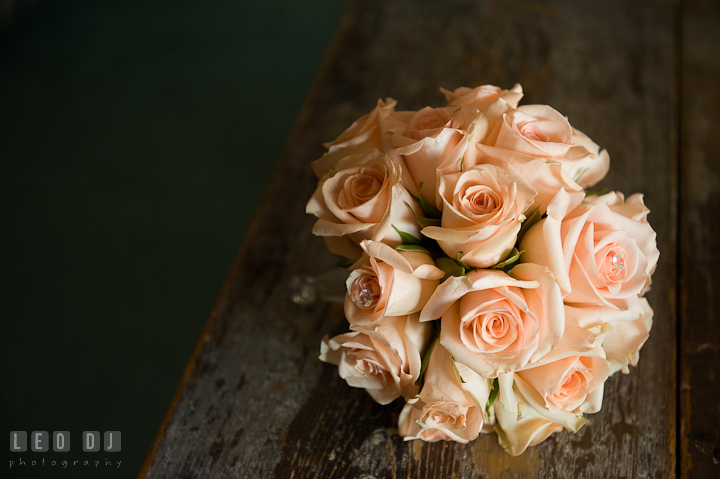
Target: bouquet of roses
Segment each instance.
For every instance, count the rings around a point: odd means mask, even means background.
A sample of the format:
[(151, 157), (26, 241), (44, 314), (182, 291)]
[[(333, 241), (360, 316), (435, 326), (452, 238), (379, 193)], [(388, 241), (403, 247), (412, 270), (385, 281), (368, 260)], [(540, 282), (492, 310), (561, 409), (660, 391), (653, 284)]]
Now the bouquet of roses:
[(306, 209), (318, 218), (312, 232), (324, 238), (330, 251), (356, 262), (350, 266), (344, 308), (350, 332), (322, 340), (320, 359), (338, 366), (339, 374), (350, 386), (364, 388), (379, 404), (387, 404), (402, 396), (406, 402), (399, 419), (399, 431), (406, 439), (472, 441), (482, 432), (497, 432), (500, 445), (515, 456), (563, 428), (575, 432), (586, 422), (585, 414), (600, 411), (606, 378), (635, 364), (651, 329), (653, 313), (645, 298), (659, 254), (642, 195), (588, 192), (609, 170), (609, 155), (558, 112), (547, 105), (517, 105), (523, 94), (519, 84), (509, 90), (487, 85), (446, 91), (447, 106), (410, 111), (395, 111), (396, 101), (388, 98), (326, 145), (328, 152), (312, 164), (320, 182)]

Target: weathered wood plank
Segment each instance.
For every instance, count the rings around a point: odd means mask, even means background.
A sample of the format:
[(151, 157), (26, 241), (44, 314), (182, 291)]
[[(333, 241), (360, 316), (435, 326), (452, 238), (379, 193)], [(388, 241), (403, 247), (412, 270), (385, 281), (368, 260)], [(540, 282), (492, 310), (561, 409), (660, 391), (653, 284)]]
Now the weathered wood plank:
[[(257, 216), (257, 222), (216, 309), (214, 324), (209, 325), (141, 477), (321, 477), (457, 477), (667, 477), (675, 472), (676, 353), (675, 274), (677, 180), (675, 30), (676, 3), (630, 2), (574, 3), (557, 1), (542, 3), (455, 1), (365, 0), (351, 3), (323, 73), (316, 83)], [(514, 459), (504, 453), (492, 434), (469, 445), (403, 443), (395, 431), (400, 404), (384, 407), (375, 404), (365, 392), (347, 387), (334, 368), (316, 360), (322, 335), (342, 333), (347, 327), (341, 308), (325, 303), (302, 308), (289, 302), (287, 284), (294, 274), (317, 274), (331, 268), (335, 260), (320, 239), (310, 236), (313, 219), (302, 213), (316, 182), (308, 164), (321, 154), (320, 144), (331, 139), (372, 106), (379, 96), (400, 99), (399, 109), (414, 109), (443, 101), (436, 89), (492, 83), (507, 87), (521, 81), (527, 93), (524, 103), (550, 103), (610, 152), (614, 164), (604, 185), (627, 192), (645, 191), (662, 256), (649, 299), (656, 312), (653, 334), (643, 349), (640, 365), (627, 376), (618, 375), (607, 382), (604, 406), (577, 435), (561, 433)]]
[(681, 87), (680, 254), (681, 319), (680, 334), (680, 462), (681, 478), (720, 477), (720, 364), (720, 318), (718, 314), (720, 283), (720, 257), (717, 252), (720, 241), (720, 224), (717, 218), (717, 208), (720, 203), (720, 82), (720, 57), (717, 52), (720, 41), (720, 3), (706, 1), (691, 1), (683, 4)]

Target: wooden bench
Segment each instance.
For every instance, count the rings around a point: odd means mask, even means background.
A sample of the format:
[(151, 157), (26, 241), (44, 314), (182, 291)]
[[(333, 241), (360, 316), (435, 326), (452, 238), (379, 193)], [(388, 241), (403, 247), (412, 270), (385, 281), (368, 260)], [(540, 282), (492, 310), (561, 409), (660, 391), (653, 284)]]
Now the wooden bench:
[[(139, 477), (198, 478), (272, 477), (281, 478), (463, 478), (544, 477), (597, 478), (720, 477), (720, 384), (720, 325), (716, 313), (719, 293), (720, 183), (720, 6), (707, 2), (649, 1), (561, 2), (354, 0), (348, 8), (247, 237), (191, 359)], [(485, 435), (471, 444), (403, 442), (395, 428), (401, 404), (378, 406), (364, 391), (348, 387), (333, 367), (317, 360), (322, 335), (342, 333), (348, 328), (340, 306), (325, 302), (300, 307), (289, 300), (288, 282), (297, 274), (319, 274), (333, 267), (336, 260), (310, 231), (315, 218), (304, 214), (305, 204), (317, 184), (309, 163), (323, 154), (321, 143), (332, 140), (356, 118), (373, 108), (379, 96), (399, 99), (398, 110), (443, 104), (438, 89), (491, 83), (507, 88), (520, 81), (527, 94), (521, 104), (548, 103), (610, 152), (612, 169), (601, 185), (629, 193), (644, 192), (661, 255), (649, 300), (656, 312), (652, 333), (629, 377), (618, 373), (606, 383), (603, 409), (577, 434), (559, 433), (515, 459), (501, 451), (495, 435)]]

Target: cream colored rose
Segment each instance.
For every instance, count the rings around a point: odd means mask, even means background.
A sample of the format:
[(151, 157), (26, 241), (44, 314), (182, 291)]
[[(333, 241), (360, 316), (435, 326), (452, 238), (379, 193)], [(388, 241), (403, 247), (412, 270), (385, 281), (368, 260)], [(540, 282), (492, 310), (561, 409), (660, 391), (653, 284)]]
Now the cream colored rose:
[(461, 259), (469, 266), (475, 268), (487, 268), (505, 259), (513, 248), (522, 222), (525, 218), (523, 214), (533, 202), (537, 192), (514, 171), (508, 171), (493, 165), (477, 165), (464, 172), (441, 176), (438, 192), (444, 203), (440, 227), (431, 226), (423, 229), (421, 234), (436, 240), (445, 253), (453, 259), (461, 252)]
[(519, 264), (512, 269), (511, 276), (501, 271), (489, 270), (475, 270), (463, 277), (451, 277), (441, 284), (421, 312), (421, 321), (433, 320), (442, 315), (440, 342), (456, 359), (484, 377), (492, 378), (503, 372), (516, 370), (540, 359), (559, 342), (565, 327), (563, 306), (561, 293), (552, 275), (546, 268), (531, 264)]
[(534, 157), (552, 158), (561, 162), (568, 175), (582, 187), (593, 186), (605, 176), (609, 168), (609, 156), (606, 151), (599, 151), (599, 147), (580, 131), (573, 129), (565, 117), (548, 105), (526, 105), (504, 113), (501, 119), (492, 125), (491, 131), (482, 143), (487, 145), (510, 150)]
[(607, 174), (609, 170), (610, 158), (607, 150), (600, 150), (600, 147), (581, 131), (573, 128), (572, 143), (577, 147), (583, 147), (592, 154), (588, 156), (579, 156), (567, 158), (563, 162), (569, 173), (579, 184), (585, 188), (593, 186), (603, 179)]
[(378, 150), (374, 150), (366, 155), (355, 155), (343, 158), (336, 165), (337, 170), (330, 171), (321, 179), (315, 192), (306, 207), (306, 212), (319, 218), (313, 228), (313, 233), (324, 238), (331, 252), (353, 259), (359, 258), (362, 253), (358, 243), (365, 239), (383, 241), (393, 246), (399, 245), (402, 240), (392, 225), (419, 238), (419, 226), (408, 206), (414, 209), (417, 214), (423, 214), (415, 199), (398, 183), (401, 173), (399, 166)]
[(575, 182), (564, 169), (562, 163), (554, 159), (548, 158), (539, 158), (530, 156), (510, 150), (484, 145), (479, 143), (474, 146), (476, 150), (472, 162), (465, 159), (464, 164), (466, 169), (478, 164), (491, 164), (502, 168), (519, 176), (529, 184), (538, 193), (528, 211), (532, 211), (537, 208), (540, 214), (544, 214), (549, 204), (560, 188), (568, 193), (573, 208), (581, 203), (585, 197), (585, 193), (582, 187)]
[(488, 107), (491, 104), (501, 98), (507, 102), (511, 108), (516, 108), (523, 95), (521, 84), (515, 84), (511, 90), (504, 90), (496, 86), (490, 85), (482, 85), (471, 89), (466, 87), (460, 87), (451, 92), (442, 88), (440, 90), (445, 96), (449, 106), (469, 105), (481, 111)]
[(625, 374), (629, 373), (628, 365), (637, 366), (640, 350), (648, 338), (653, 322), (653, 312), (646, 299), (640, 297), (639, 302), (642, 309), (642, 314), (638, 319), (611, 323), (611, 328), (604, 336), (602, 340), (602, 346), (611, 365), (610, 376), (620, 370)]
[(365, 253), (361, 259), (351, 267), (352, 271), (346, 282), (347, 288), (345, 303), (345, 314), (348, 320), (355, 328), (365, 331), (374, 329), (379, 325), (385, 316), (400, 316), (421, 311), (444, 275), (443, 271), (436, 267), (431, 256), (423, 252), (397, 251), (383, 243), (365, 240), (360, 244)]
[(583, 413), (595, 413), (601, 409), (604, 384), (610, 372), (610, 363), (606, 360), (604, 351), (592, 332), (573, 326), (568, 325), (558, 346), (539, 360), (513, 372), (502, 374), (498, 377), (501, 396), (500, 405), (510, 411), (517, 410), (519, 402), (525, 402), (541, 417), (559, 424), (575, 432), (588, 421), (583, 418)]
[[(633, 208), (617, 205), (611, 207), (602, 202), (584, 203), (571, 211), (568, 195), (561, 189), (548, 207), (547, 217), (529, 229), (522, 239), (520, 249), (528, 250), (522, 260), (547, 266), (553, 273), (564, 293), (566, 303), (599, 304), (619, 309), (628, 309), (630, 301), (645, 290), (656, 265), (659, 255), (656, 245), (656, 234), (644, 218), (645, 213), (637, 212), (644, 220), (634, 220)], [(631, 204), (638, 210), (646, 210), (641, 201), (635, 201)]]
[[(421, 439), (430, 442), (441, 440), (452, 440), (462, 443), (466, 443), (475, 439), (481, 431), (486, 414), (485, 410), (490, 392), (490, 384), (486, 379), (478, 377), (468, 368), (457, 369), (452, 357), (441, 345), (436, 343), (433, 348), (425, 375), (425, 382), (422, 390), (417, 398), (409, 400), (399, 417), (399, 432), (407, 440)], [(461, 376), (461, 370), (465, 375)]]
[(645, 205), (643, 199), (643, 194), (637, 193), (632, 195), (626, 199), (621, 192), (613, 191), (602, 195), (595, 195), (589, 196), (585, 199), (585, 203), (590, 204), (605, 204), (614, 212), (636, 221), (647, 222), (647, 215), (651, 212)]
[(511, 410), (503, 406), (503, 393), (501, 389), (492, 409), (495, 413), (496, 421), (495, 430), (498, 436), (499, 443), (508, 454), (515, 456), (522, 454), (528, 447), (537, 445), (554, 433), (563, 430), (562, 425), (542, 417), (521, 398), (515, 397), (517, 401)]
[(402, 185), (417, 198), (420, 194), (419, 185), (423, 182), (423, 196), (429, 203), (434, 203), (437, 179), (437, 168), (452, 154), (463, 154), (455, 151), (463, 138), (466, 129), (478, 111), (471, 108), (450, 107), (438, 108), (426, 107), (416, 112), (406, 111), (395, 112), (387, 118), (386, 134), (389, 156), (401, 166), (403, 171)]
[[(616, 323), (625, 322), (631, 322), (642, 318), (646, 311), (644, 304), (647, 300), (637, 297), (631, 297), (626, 300), (626, 309), (620, 309), (602, 304), (565, 304), (565, 310), (566, 324), (579, 327), (590, 330), (596, 334), (607, 331), (612, 326)], [(606, 331), (602, 331), (603, 326)]]
[(312, 167), (318, 178), (323, 178), (330, 170), (335, 170), (338, 162), (345, 157), (358, 154), (366, 154), (375, 149), (385, 151), (383, 144), (383, 133), (385, 129), (385, 119), (394, 112), (394, 108), (397, 102), (389, 97), (386, 101), (378, 100), (376, 108), (356, 121), (335, 140), (323, 145), (330, 150), (319, 159), (312, 163)]
[(363, 388), (380, 404), (388, 404), (400, 396), (407, 397), (414, 397), (418, 390), (415, 384), (420, 372), (421, 356), (429, 341), (432, 333), (432, 325), (419, 322), (416, 315), (397, 317), (387, 317), (376, 331), (365, 333), (356, 331), (343, 334), (330, 339), (326, 336), (322, 340), (320, 360), (337, 365), (339, 374), (352, 387)]

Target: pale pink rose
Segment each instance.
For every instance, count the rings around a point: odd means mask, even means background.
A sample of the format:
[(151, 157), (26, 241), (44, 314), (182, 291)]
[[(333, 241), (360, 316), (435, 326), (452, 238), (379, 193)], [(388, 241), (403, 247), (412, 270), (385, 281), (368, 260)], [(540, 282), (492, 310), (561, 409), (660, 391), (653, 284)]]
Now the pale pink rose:
[(586, 135), (579, 130), (573, 128), (572, 143), (578, 147), (583, 147), (592, 154), (584, 156), (580, 153), (564, 159), (563, 164), (567, 169), (569, 175), (577, 181), (579, 185), (585, 188), (593, 186), (603, 179), (609, 171), (610, 159), (608, 152), (604, 148), (603, 150)]
[(490, 85), (482, 85), (471, 89), (466, 87), (460, 87), (451, 92), (442, 88), (439, 89), (445, 96), (449, 106), (469, 105), (481, 111), (500, 98), (504, 99), (512, 108), (517, 108), (518, 102), (522, 99), (523, 93), (522, 88), (520, 84), (515, 84), (511, 90), (504, 90), (496, 86)]
[(612, 191), (602, 195), (592, 195), (585, 198), (585, 203), (592, 204), (605, 204), (613, 211), (626, 217), (636, 221), (647, 222), (647, 215), (651, 212), (645, 205), (643, 199), (643, 194), (637, 193), (632, 195), (625, 200), (623, 193), (616, 191)]
[(441, 440), (452, 440), (462, 443), (466, 443), (475, 439), (481, 431), (486, 414), (485, 410), (490, 392), (490, 384), (486, 379), (477, 377), (467, 368), (461, 370), (468, 375), (462, 377), (463, 381), (470, 379), (464, 383), (460, 380), (460, 373), (456, 367), (452, 357), (441, 345), (436, 343), (433, 348), (425, 375), (425, 383), (418, 397), (408, 401), (399, 418), (399, 432), (407, 440), (421, 439), (430, 442)]
[(537, 192), (513, 170), (509, 171), (493, 165), (477, 165), (464, 172), (441, 176), (438, 192), (444, 203), (440, 227), (431, 226), (423, 229), (422, 234), (437, 241), (440, 246), (447, 255), (454, 259), (460, 252), (462, 261), (472, 268), (487, 268), (505, 259), (514, 247), (521, 224), (525, 218), (523, 214), (533, 202)]
[(537, 361), (515, 371), (501, 374), (498, 379), (501, 394), (500, 405), (510, 411), (517, 410), (517, 402), (525, 402), (534, 410), (534, 414), (559, 424), (575, 432), (588, 421), (583, 418), (583, 413), (594, 413), (600, 410), (602, 403), (604, 384), (610, 372), (610, 364), (606, 359), (604, 351), (592, 332), (573, 326), (567, 326), (562, 338), (557, 347)]
[[(640, 193), (636, 193), (625, 199), (621, 192), (613, 191), (603, 195), (589, 196), (584, 201), (590, 204), (605, 204), (614, 212), (636, 221), (647, 223), (647, 215), (651, 212), (645, 205), (643, 199), (644, 195)], [(650, 290), (650, 286), (652, 282), (652, 275), (656, 268), (656, 264), (649, 273), (650, 277), (641, 293), (643, 295)]]
[(624, 309), (620, 309), (602, 304), (565, 304), (565, 311), (566, 325), (576, 326), (593, 331), (596, 335), (600, 333), (603, 327), (607, 329), (616, 323), (625, 322), (631, 322), (642, 318), (646, 311), (645, 306), (642, 304), (647, 300), (635, 296), (627, 299), (625, 303)]
[(383, 243), (364, 240), (361, 245), (365, 255), (351, 267), (352, 271), (346, 282), (347, 290), (345, 301), (345, 314), (348, 320), (356, 329), (371, 330), (377, 327), (385, 316), (401, 316), (420, 311), (426, 303), (438, 285), (440, 279), (444, 276), (444, 272), (436, 267), (432, 257), (426, 253), (413, 251), (398, 251)]
[(503, 391), (501, 390), (493, 406), (496, 420), (495, 430), (498, 436), (499, 443), (508, 454), (515, 456), (522, 454), (528, 447), (537, 445), (554, 433), (564, 430), (562, 425), (540, 416), (521, 398), (517, 398), (517, 402), (510, 411), (502, 405), (503, 399)]
[(416, 197), (420, 195), (419, 186), (423, 182), (423, 197), (431, 204), (435, 203), (440, 210), (443, 206), (440, 197), (436, 195), (438, 175), (448, 171), (452, 173), (460, 171), (459, 164), (467, 158), (467, 168), (474, 165), (475, 143), (484, 139), (491, 125), (506, 111), (515, 107), (522, 96), (521, 86), (517, 85), (512, 91), (500, 90), (495, 87), (485, 86), (470, 90), (461, 88), (455, 91), (460, 95), (444, 91), (453, 98), (450, 106), (436, 109), (426, 107), (417, 112), (396, 112), (388, 117), (386, 123), (387, 146), (393, 148), (387, 152), (392, 159), (400, 164), (404, 172), (402, 181), (407, 190)]
[(459, 155), (463, 152), (455, 152), (473, 118), (479, 112), (471, 108), (450, 107), (438, 108), (426, 107), (418, 111), (405, 111), (395, 112), (387, 118), (385, 137), (389, 148), (388, 155), (403, 168), (402, 185), (417, 198), (420, 194), (419, 185), (423, 182), (422, 193), (424, 198), (430, 203), (435, 203), (435, 196), (437, 177), (436, 169), (452, 154)]
[(553, 158), (561, 162), (568, 175), (582, 187), (593, 186), (605, 176), (609, 168), (609, 156), (606, 151), (599, 151), (599, 147), (580, 131), (574, 130), (565, 117), (548, 105), (526, 105), (504, 113), (499, 121), (494, 122), (489, 133), (482, 143), (487, 145), (514, 151), (533, 157)]
[(419, 322), (416, 315), (397, 317), (387, 317), (375, 332), (349, 332), (330, 339), (326, 336), (322, 339), (320, 360), (337, 365), (339, 374), (351, 387), (364, 388), (379, 404), (388, 404), (400, 396), (408, 398), (416, 396), (418, 389), (415, 383), (419, 376), (423, 351), (427, 346), (432, 334), (432, 325)]
[[(461, 105), (460, 110), (463, 114), (464, 123), (463, 128), (465, 132), (460, 141), (454, 149), (436, 169), (436, 173), (440, 176), (462, 172), (480, 164), (487, 163), (478, 158), (480, 146), (486, 143), (493, 133), (492, 128), (501, 122), (503, 114), (515, 107), (504, 98), (500, 97), (480, 111), (468, 105)], [(442, 210), (443, 204), (438, 194), (436, 200), (438, 209)]]
[[(547, 266), (553, 273), (564, 294), (565, 303), (596, 304), (604, 305), (619, 309), (627, 309), (631, 300), (645, 290), (656, 265), (659, 255), (656, 245), (656, 234), (646, 221), (632, 219), (631, 211), (618, 205), (611, 207), (602, 202), (584, 203), (570, 211), (569, 197), (564, 190), (560, 190), (549, 206), (546, 218), (529, 229), (522, 239), (520, 249), (527, 250), (522, 260)], [(635, 206), (645, 208), (640, 200)]]
[[(581, 203), (585, 197), (585, 193), (582, 187), (571, 178), (563, 167), (562, 163), (554, 159), (548, 158), (537, 158), (510, 150), (484, 145), (477, 142), (475, 155), (472, 157), (475, 164), (492, 164), (513, 172), (525, 180), (537, 193), (532, 204), (527, 211), (533, 211), (536, 207), (540, 214), (544, 214), (549, 204), (560, 188), (568, 193), (573, 208)], [(466, 160), (464, 164), (465, 168), (469, 168), (474, 165)], [(448, 173), (444, 169), (442, 173)], [(468, 154), (467, 158), (471, 158)]]
[(602, 345), (608, 360), (611, 365), (610, 376), (620, 370), (625, 374), (629, 373), (628, 365), (636, 366), (638, 362), (640, 350), (648, 338), (652, 326), (653, 312), (646, 299), (640, 298), (639, 302), (643, 310), (642, 316), (637, 319), (630, 321), (615, 322), (611, 324), (611, 329), (603, 336)]
[(419, 238), (419, 226), (408, 206), (418, 214), (422, 214), (422, 210), (412, 196), (399, 184), (400, 168), (384, 154), (376, 149), (365, 155), (355, 155), (344, 158), (337, 163), (336, 169), (322, 177), (315, 192), (306, 206), (306, 212), (319, 218), (313, 228), (313, 233), (324, 238), (331, 252), (353, 259), (359, 258), (363, 254), (358, 244), (365, 239), (383, 241), (393, 246), (401, 244), (401, 238), (392, 226)]
[(389, 97), (386, 101), (378, 100), (376, 108), (356, 121), (335, 140), (323, 145), (330, 150), (319, 159), (312, 163), (312, 168), (319, 179), (335, 168), (339, 160), (347, 156), (359, 154), (366, 154), (375, 149), (386, 151), (383, 147), (383, 133), (385, 129), (385, 119), (394, 112), (394, 108), (397, 102)]
[(516, 370), (538, 360), (559, 343), (565, 327), (563, 306), (561, 292), (552, 275), (546, 268), (524, 262), (514, 267), (510, 275), (497, 270), (474, 270), (465, 276), (449, 278), (441, 284), (421, 312), (421, 321), (429, 321), (442, 316), (440, 342), (453, 356), (456, 360), (468, 366), (483, 377), (492, 378), (503, 372)]

